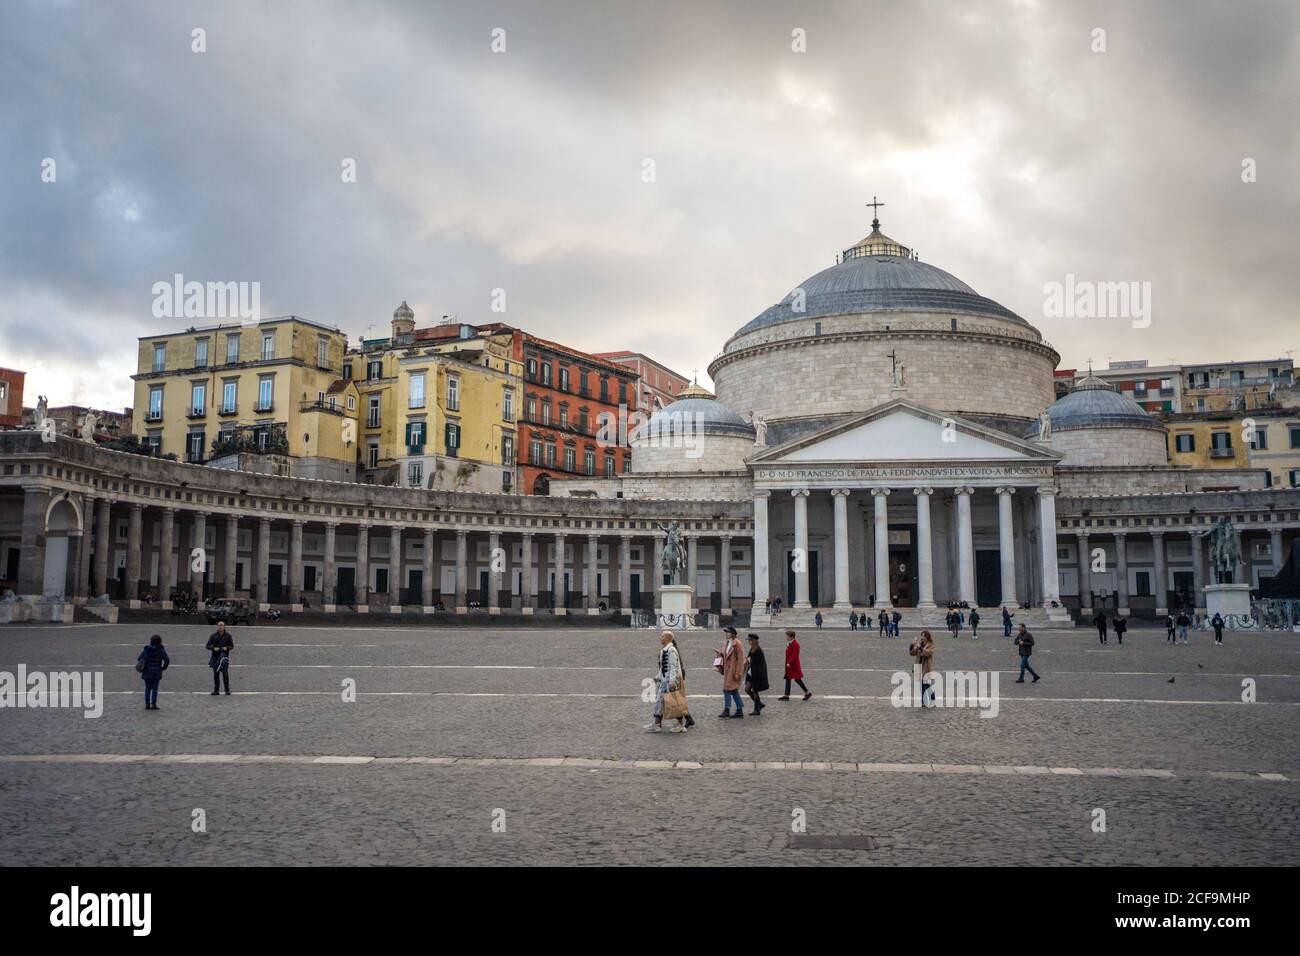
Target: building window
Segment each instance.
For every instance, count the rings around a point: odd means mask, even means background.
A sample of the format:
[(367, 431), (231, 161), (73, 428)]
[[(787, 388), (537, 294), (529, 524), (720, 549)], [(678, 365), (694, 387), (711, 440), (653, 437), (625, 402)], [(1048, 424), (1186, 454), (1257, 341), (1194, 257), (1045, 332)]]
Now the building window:
[(593, 449), (589, 448), (584, 451), (584, 470), (587, 475), (595, 475), (595, 453)]
[(559, 388), (565, 392), (569, 391), (569, 368), (565, 366), (561, 366), (559, 370)]
[(533, 439), (530, 443), (529, 457), (530, 463), (537, 465), (541, 465), (543, 461), (542, 442), (538, 439)]
[(209, 341), (206, 337), (195, 341), (195, 367), (200, 368), (207, 367), (208, 363), (208, 351)]
[(541, 420), (543, 424), (549, 425), (551, 420), (551, 404), (549, 399), (542, 401), (542, 418)]
[(198, 429), (188, 432), (186, 446), (186, 461), (192, 463), (202, 463), (204, 459), (204, 442), (205, 434), (203, 429)]
[(588, 410), (585, 406), (579, 409), (579, 430), (584, 433), (587, 433), (589, 429)]
[(460, 424), (453, 422), (447, 422), (445, 426), (445, 442), (447, 455), (453, 457), (457, 457), (461, 441), (461, 437)]
[(627, 405), (627, 382), (620, 380), (619, 383), (619, 401), (620, 405)]
[(1144, 571), (1139, 571), (1135, 573), (1135, 595), (1146, 596), (1151, 595), (1151, 576), (1150, 572)]
[(1267, 450), (1268, 446), (1267, 439), (1267, 432), (1266, 427), (1256, 427), (1251, 433), (1250, 444), (1251, 449), (1256, 450)]
[(507, 435), (502, 437), (501, 452), (502, 463), (505, 465), (514, 465), (514, 437)]
[(271, 377), (264, 377), (259, 380), (259, 389), (258, 402), (255, 411), (264, 412), (272, 410), (273, 404), (273, 395), (274, 379)]
[(1289, 481), (1291, 488), (1300, 487), (1300, 470), (1294, 470), (1294, 469), (1289, 472)]
[(321, 368), (329, 368), (328, 355), (329, 341), (327, 337), (323, 336), (318, 336), (318, 343), (317, 365)]
[(381, 399), (379, 395), (369, 395), (368, 401), (367, 428), (375, 428), (380, 426), (380, 417)]
[(160, 372), (165, 369), (166, 361), (166, 343), (155, 343), (153, 347), (153, 372)]
[(541, 366), (542, 385), (550, 386), (552, 378), (552, 368), (549, 361)]
[(413, 455), (422, 453), (426, 440), (426, 425), (424, 421), (414, 421), (407, 424), (405, 441), (408, 449), (408, 453)]
[(342, 369), (342, 374), (341, 376), (343, 380), (351, 380), (353, 368), (351, 361), (343, 362)]
[(160, 420), (163, 416), (163, 388), (159, 386), (149, 388), (149, 401), (147, 419), (154, 421)]
[(556, 447), (554, 443), (547, 443), (546, 448), (546, 465), (549, 467), (555, 467), (556, 459)]
[(511, 491), (513, 483), (513, 473), (510, 471), (502, 471), (502, 491), (507, 492)]
[(378, 468), (379, 463), (379, 446), (377, 442), (372, 442), (368, 445), (367, 454), (367, 468), (372, 469)]
[(146, 434), (145, 443), (154, 455), (159, 457), (162, 453), (162, 430), (151, 430)]
[(1290, 448), (1295, 449), (1300, 448), (1300, 425), (1289, 425), (1289, 434)]
[(425, 372), (419, 372), (410, 374), (409, 385), (409, 391), (408, 408), (423, 408), (425, 403)]
[(237, 407), (237, 381), (228, 381), (223, 383), (223, 398), (221, 411), (226, 414), (234, 413)]
[(604, 458), (604, 476), (611, 478), (615, 476), (615, 456), (611, 454), (607, 454)]
[(514, 422), (514, 394), (513, 389), (507, 388), (503, 390), (503, 409), (502, 416), (504, 421), (509, 422)]
[(193, 383), (192, 388), (191, 415), (205, 415), (206, 407), (206, 383)]
[(631, 459), (629, 454), (625, 452), (622, 458), (622, 471), (625, 473), (629, 472)]
[(449, 375), (447, 379), (446, 406), (449, 411), (459, 411), (459, 380), (457, 376)]
[(584, 397), (589, 396), (588, 375), (587, 370), (580, 370), (579, 377), (579, 394)]
[(1195, 452), (1195, 436), (1192, 434), (1177, 434), (1175, 437), (1175, 450), (1179, 453), (1190, 453)]
[(535, 397), (530, 396), (527, 400), (527, 419), (530, 421), (536, 421), (537, 411), (537, 402)]
[(423, 486), (423, 462), (419, 461), (408, 462), (407, 477), (408, 487), (419, 488)]
[(568, 408), (567, 403), (561, 403), (559, 407), (559, 413), (560, 417), (559, 422), (561, 427), (566, 428), (568, 427)]
[(576, 452), (574, 448), (570, 447), (566, 447), (564, 453), (564, 470), (570, 472), (576, 471)]
[(1231, 433), (1226, 431), (1216, 431), (1211, 433), (1211, 457), (1230, 457), (1232, 453)]
[(537, 376), (537, 360), (531, 357), (526, 359), (526, 378), (530, 381), (535, 381)]
[(261, 360), (266, 361), (275, 359), (275, 334), (272, 332), (263, 333), (262, 339)]
[(383, 365), (382, 360), (375, 360), (367, 363), (367, 381), (374, 381), (383, 378)]
[(233, 364), (239, 362), (240, 356), (240, 335), (237, 333), (227, 334), (226, 345), (226, 360), (227, 364)]

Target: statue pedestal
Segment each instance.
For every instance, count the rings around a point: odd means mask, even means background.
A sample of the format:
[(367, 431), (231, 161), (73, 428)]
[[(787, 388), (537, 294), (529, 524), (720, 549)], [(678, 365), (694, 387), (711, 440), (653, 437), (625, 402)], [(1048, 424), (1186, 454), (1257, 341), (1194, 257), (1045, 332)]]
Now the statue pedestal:
[(660, 591), (660, 605), (659, 609), (660, 627), (688, 629), (696, 612), (694, 606), (694, 586), (684, 585), (662, 585)]
[(1249, 619), (1251, 614), (1250, 594), (1251, 586), (1247, 584), (1211, 584), (1204, 587), (1206, 606), (1206, 617), (1211, 620), (1217, 612), (1227, 622), (1230, 628), (1234, 626), (1234, 620), (1240, 618)]

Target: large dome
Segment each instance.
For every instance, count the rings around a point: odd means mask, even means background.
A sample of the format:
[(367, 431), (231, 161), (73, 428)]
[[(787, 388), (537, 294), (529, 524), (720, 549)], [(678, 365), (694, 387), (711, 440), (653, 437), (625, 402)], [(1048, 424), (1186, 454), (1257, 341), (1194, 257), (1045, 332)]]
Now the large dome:
[(641, 474), (743, 470), (746, 456), (754, 452), (755, 428), (733, 410), (717, 400), (710, 392), (694, 383), (681, 392), (677, 399), (657, 412), (629, 434), (629, 443), (633, 449), (632, 472)]
[[(1011, 320), (1027, 325), (1023, 319), (991, 299), (979, 295), (971, 287), (944, 270), (930, 264), (896, 255), (868, 255), (844, 260), (810, 277), (793, 290), (779, 303), (770, 307), (740, 329), (736, 334), (741, 335), (783, 322), (834, 315), (898, 311), (924, 311), (949, 312)], [(803, 310), (795, 311), (801, 295)]]

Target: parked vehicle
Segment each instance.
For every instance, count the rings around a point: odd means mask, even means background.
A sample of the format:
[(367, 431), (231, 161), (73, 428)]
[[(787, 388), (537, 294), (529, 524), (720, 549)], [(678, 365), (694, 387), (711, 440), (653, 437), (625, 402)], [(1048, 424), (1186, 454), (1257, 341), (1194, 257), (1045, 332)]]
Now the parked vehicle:
[(238, 599), (220, 599), (207, 604), (206, 611), (207, 620), (210, 625), (214, 625), (219, 621), (224, 621), (231, 626), (243, 624), (250, 626), (255, 625), (257, 616), (257, 609), (249, 601)]

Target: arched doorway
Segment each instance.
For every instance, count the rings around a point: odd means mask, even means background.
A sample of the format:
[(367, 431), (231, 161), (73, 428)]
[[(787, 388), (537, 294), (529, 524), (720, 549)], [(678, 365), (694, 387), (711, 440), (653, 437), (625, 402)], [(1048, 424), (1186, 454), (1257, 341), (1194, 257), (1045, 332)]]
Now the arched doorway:
[(69, 563), (77, 560), (82, 527), (80, 512), (66, 496), (52, 501), (47, 511), (45, 525), (45, 551), (42, 596), (62, 598), (66, 596), (69, 577)]
[(549, 495), (549, 486), (550, 480), (548, 474), (541, 474), (536, 477), (533, 486), (532, 494), (536, 495)]

